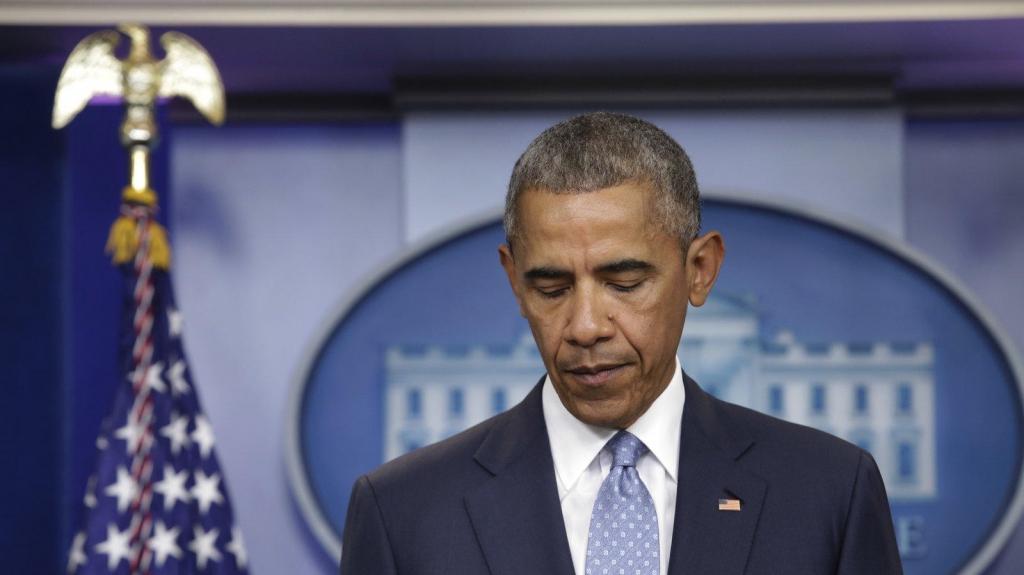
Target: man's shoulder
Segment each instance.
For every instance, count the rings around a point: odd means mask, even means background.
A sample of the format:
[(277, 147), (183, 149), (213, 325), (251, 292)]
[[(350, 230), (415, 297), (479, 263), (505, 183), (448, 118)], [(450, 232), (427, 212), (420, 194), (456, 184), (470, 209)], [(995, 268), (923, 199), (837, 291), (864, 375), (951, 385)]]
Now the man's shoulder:
[(743, 425), (758, 441), (773, 446), (777, 444), (784, 446), (791, 445), (799, 445), (811, 450), (839, 451), (841, 455), (849, 456), (854, 455), (859, 451), (858, 447), (832, 434), (810, 426), (795, 423), (745, 407), (717, 400), (725, 417), (732, 422)]
[[(712, 398), (706, 402), (711, 437), (718, 437), (718, 446), (727, 452), (735, 466), (766, 489), (758, 517), (761, 549), (752, 556), (748, 569), (759, 572), (769, 565), (805, 565), (798, 572), (900, 573), (899, 560), (884, 483), (876, 462), (865, 449), (823, 431), (793, 423)], [(787, 549), (795, 532), (802, 545)]]
[(366, 475), (376, 491), (387, 490), (429, 490), (439, 481), (447, 484), (464, 482), (468, 479), (490, 477), (485, 469), (475, 461), (474, 456), (495, 425), (507, 416), (507, 412), (493, 417), (453, 436), (402, 455), (380, 466)]
[(357, 483), (369, 488), (381, 507), (381, 512), (418, 510), (429, 515), (429, 507), (442, 515), (465, 496), (487, 483), (498, 470), (522, 457), (529, 449), (536, 450), (547, 445), (538, 384), (522, 401), (508, 410), (453, 436), (410, 452), (384, 464), (360, 478)]
[(799, 475), (821, 479), (829, 477), (845, 482), (853, 479), (866, 458), (874, 464), (869, 454), (858, 446), (829, 433), (809, 426), (793, 423), (741, 406), (722, 401), (709, 396), (720, 430), (732, 437), (743, 438), (738, 444), (744, 451), (733, 455), (756, 473), (768, 479), (779, 476)]

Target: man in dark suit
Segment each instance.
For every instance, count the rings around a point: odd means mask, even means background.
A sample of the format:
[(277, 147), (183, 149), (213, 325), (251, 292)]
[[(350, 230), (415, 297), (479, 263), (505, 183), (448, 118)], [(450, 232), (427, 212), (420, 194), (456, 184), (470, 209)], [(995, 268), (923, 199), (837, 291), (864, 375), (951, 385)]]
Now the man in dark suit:
[(401, 457), (356, 480), (343, 536), (342, 574), (684, 574), (902, 574), (886, 495), (878, 469), (868, 453), (835, 437), (716, 400), (683, 374), (676, 355), (688, 304), (702, 306), (714, 284), (724, 256), (724, 241), (716, 231), (700, 236), (699, 196), (692, 164), (678, 144), (652, 124), (620, 114), (599, 113), (572, 118), (549, 129), (534, 141), (515, 165), (506, 201), (505, 228), (508, 241), (498, 251), (522, 314), (529, 323), (548, 373), (520, 405), (463, 433)]

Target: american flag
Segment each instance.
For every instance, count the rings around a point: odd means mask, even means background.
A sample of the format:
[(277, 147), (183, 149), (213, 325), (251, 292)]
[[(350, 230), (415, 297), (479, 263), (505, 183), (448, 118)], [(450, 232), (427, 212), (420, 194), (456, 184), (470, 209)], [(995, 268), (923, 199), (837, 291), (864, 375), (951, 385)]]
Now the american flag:
[[(130, 230), (131, 260), (121, 263), (125, 293), (120, 345), (123, 376), (117, 386), (112, 411), (103, 425), (97, 441), (98, 454), (97, 469), (89, 481), (84, 499), (85, 527), (75, 535), (68, 559), (68, 573), (79, 575), (139, 575), (202, 574), (233, 575), (247, 573), (247, 556), (242, 534), (235, 522), (222, 471), (217, 461), (214, 434), (201, 409), (181, 340), (182, 322), (173, 297), (165, 232), (152, 218), (152, 208), (128, 205), (122, 207), (121, 231)], [(153, 247), (164, 250), (166, 255), (153, 257)]]
[(741, 504), (740, 500), (736, 499), (719, 499), (718, 509), (721, 511), (741, 511)]

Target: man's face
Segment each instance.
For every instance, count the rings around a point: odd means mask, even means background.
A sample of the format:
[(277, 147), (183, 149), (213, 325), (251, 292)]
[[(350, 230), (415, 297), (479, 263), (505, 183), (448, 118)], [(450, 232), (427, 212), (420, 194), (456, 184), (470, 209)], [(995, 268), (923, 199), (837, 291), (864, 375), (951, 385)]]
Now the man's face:
[(513, 256), (505, 245), (498, 250), (523, 315), (528, 321), (553, 384), (563, 404), (579, 421), (604, 427), (626, 428), (641, 416), (666, 387), (674, 372), (675, 355), (685, 318), (688, 299), (701, 306), (714, 281), (724, 250), (717, 232), (697, 239), (685, 255), (676, 238), (663, 231), (652, 210), (652, 193), (645, 187), (627, 184), (588, 193), (567, 194), (527, 191), (520, 198), (520, 230)]

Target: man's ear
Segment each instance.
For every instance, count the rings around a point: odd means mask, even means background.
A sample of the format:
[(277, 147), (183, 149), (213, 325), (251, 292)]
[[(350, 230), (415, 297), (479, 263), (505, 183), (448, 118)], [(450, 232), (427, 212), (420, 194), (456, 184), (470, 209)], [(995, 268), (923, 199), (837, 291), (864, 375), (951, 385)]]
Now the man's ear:
[(514, 259), (510, 248), (506, 245), (502, 243), (498, 248), (500, 262), (505, 271), (511, 288), (519, 306), (521, 315), (525, 318), (525, 312), (522, 299), (520, 296), (520, 286), (518, 281), (518, 277), (516, 273)]
[(690, 283), (689, 301), (693, 306), (698, 307), (704, 304), (718, 276), (725, 254), (725, 246), (721, 235), (714, 230), (692, 241), (687, 254), (687, 279)]

